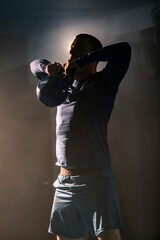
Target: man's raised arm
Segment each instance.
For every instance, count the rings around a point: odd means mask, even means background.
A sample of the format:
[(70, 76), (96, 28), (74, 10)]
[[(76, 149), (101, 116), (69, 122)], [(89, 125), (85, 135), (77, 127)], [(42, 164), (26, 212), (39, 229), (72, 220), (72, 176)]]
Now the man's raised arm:
[(99, 49), (84, 56), (77, 58), (75, 63), (73, 63), (74, 67), (77, 64), (81, 68), (87, 64), (94, 62), (100, 62), (98, 61), (107, 62), (106, 66), (102, 71), (103, 76), (106, 81), (110, 81), (112, 85), (113, 84), (118, 85), (125, 75), (128, 69), (131, 57), (131, 49), (130, 45), (126, 42), (122, 42), (114, 44), (113, 44)]

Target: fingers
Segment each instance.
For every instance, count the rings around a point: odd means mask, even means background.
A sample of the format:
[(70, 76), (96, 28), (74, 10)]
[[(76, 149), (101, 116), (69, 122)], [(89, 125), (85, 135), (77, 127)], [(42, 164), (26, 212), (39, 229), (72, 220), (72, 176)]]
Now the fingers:
[(64, 69), (61, 63), (53, 62), (49, 64), (48, 64), (46, 68), (46, 71), (49, 76), (61, 77), (64, 71)]

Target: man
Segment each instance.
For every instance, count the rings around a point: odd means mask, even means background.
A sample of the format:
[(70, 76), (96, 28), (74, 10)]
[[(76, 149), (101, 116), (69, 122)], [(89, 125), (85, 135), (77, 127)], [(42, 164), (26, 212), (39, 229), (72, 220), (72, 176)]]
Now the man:
[[(65, 74), (63, 72), (63, 66), (58, 63), (51, 63), (44, 59), (34, 61), (31, 65), (32, 72), (41, 80), (37, 88), (37, 95), (40, 101), (46, 105), (52, 107), (57, 106), (57, 115), (56, 119), (57, 123), (56, 130), (57, 139), (56, 146), (56, 152), (57, 160), (56, 165), (60, 167), (60, 173), (54, 184), (56, 189), (51, 216), (49, 232), (56, 234), (58, 240), (71, 239), (83, 239), (87, 228), (92, 235), (100, 240), (121, 240), (120, 231), (123, 227), (121, 216), (115, 178), (111, 165), (107, 139), (107, 124), (110, 118), (116, 94), (120, 83), (127, 71), (131, 56), (131, 49), (128, 43), (124, 42), (111, 45), (102, 48), (102, 45), (98, 39), (88, 34), (78, 34), (71, 45), (69, 55), (69, 59), (64, 68)], [(101, 71), (97, 73), (96, 68), (99, 61), (107, 62), (106, 67)]]

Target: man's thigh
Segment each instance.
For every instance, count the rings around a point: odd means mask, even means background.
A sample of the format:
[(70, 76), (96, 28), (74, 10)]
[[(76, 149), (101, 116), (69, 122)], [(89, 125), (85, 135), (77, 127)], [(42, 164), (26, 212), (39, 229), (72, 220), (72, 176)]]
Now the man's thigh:
[[(114, 229), (112, 230), (106, 230), (99, 234), (97, 238), (99, 240), (122, 240), (121, 236), (120, 231), (119, 229)], [(60, 236), (57, 236), (57, 240), (82, 240), (86, 239), (87, 240), (87, 236), (86, 238), (68, 238)], [(93, 238), (88, 238), (91, 239)]]
[(120, 231), (119, 229), (114, 229), (112, 230), (105, 230), (105, 231), (100, 233), (97, 238), (99, 239), (97, 240), (122, 240), (121, 236)]

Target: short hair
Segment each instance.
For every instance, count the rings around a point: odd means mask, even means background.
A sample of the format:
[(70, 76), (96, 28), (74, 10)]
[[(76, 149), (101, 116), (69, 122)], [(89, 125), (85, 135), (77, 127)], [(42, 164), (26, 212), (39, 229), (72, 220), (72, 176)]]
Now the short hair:
[(77, 35), (75, 36), (79, 38), (80, 37), (84, 37), (89, 39), (90, 47), (91, 45), (91, 50), (94, 51), (98, 49), (102, 48), (102, 42), (101, 44), (100, 40), (93, 36), (89, 34), (83, 33)]

